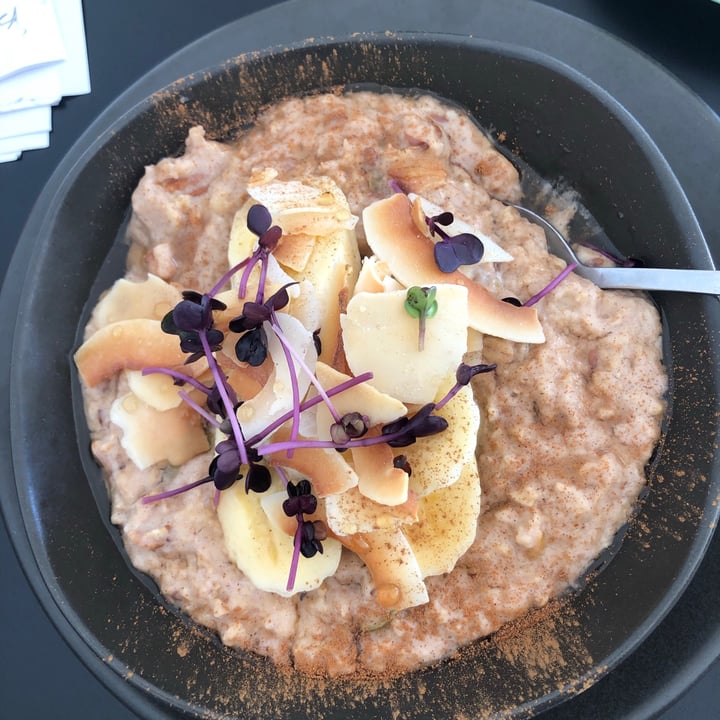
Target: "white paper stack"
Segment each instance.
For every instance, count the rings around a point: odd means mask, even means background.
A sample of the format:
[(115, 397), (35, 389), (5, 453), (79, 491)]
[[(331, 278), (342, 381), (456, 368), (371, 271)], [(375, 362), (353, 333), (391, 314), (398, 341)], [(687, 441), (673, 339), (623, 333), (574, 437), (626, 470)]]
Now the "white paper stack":
[(48, 147), (52, 125), (51, 108), (65, 96), (86, 94), (90, 92), (90, 80), (81, 0), (0, 0), (0, 163), (18, 159), (23, 151)]

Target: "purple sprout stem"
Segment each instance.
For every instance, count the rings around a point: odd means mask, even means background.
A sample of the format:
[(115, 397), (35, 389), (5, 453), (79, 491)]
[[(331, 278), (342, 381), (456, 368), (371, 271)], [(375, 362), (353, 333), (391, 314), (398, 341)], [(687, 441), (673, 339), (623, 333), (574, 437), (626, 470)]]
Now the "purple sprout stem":
[(226, 410), (226, 414), (230, 422), (238, 449), (241, 463), (245, 465), (249, 464), (247, 453), (242, 432), (234, 408), (227, 391), (223, 374), (219, 372), (216, 361), (207, 339), (207, 334), (204, 329), (198, 332), (212, 374), (214, 378), (220, 395)]
[[(292, 392), (292, 413), (291, 440), (296, 441), (299, 434), (300, 412), (299, 408), (300, 402), (300, 394), (296, 374), (294, 359), (294, 353), (284, 335), (274, 310), (271, 313), (270, 324), (280, 343), (288, 365)], [(288, 457), (292, 457), (292, 451), (288, 451)], [(305, 363), (301, 363), (301, 368), (304, 364)], [(307, 365), (304, 369), (308, 370)]]
[(456, 382), (454, 386), (450, 389), (442, 399), (436, 403), (435, 408), (436, 411), (442, 409), (465, 385)]
[(229, 282), (232, 277), (236, 273), (250, 262), (251, 257), (248, 257), (228, 270), (216, 284), (208, 294), (209, 297), (214, 297), (227, 282)]
[(257, 452), (262, 456), (305, 448), (330, 448), (332, 449), (343, 448), (365, 447), (389, 442), (404, 434), (401, 430), (400, 432), (351, 440), (343, 444), (338, 444), (330, 440), (305, 440), (295, 441), (291, 440), (268, 444), (257, 448)]
[(221, 425), (214, 416), (192, 399), (186, 391), (180, 390), (178, 394), (186, 404), (187, 404), (197, 413), (201, 416), (209, 423), (218, 429)]
[(264, 293), (267, 275), (269, 261), (267, 252), (262, 252), (260, 259), (260, 275), (258, 283), (258, 289), (256, 297), (256, 304), (263, 304), (264, 300)]
[[(247, 446), (252, 446), (261, 441), (273, 432), (279, 427), (293, 417), (293, 411), (289, 411), (278, 418), (261, 431), (247, 441)], [(330, 397), (338, 394), (357, 385), (372, 379), (373, 375), (370, 371), (349, 379), (326, 391), (326, 395)], [(319, 395), (302, 402), (299, 407), (300, 413), (323, 402), (323, 397)]]
[(302, 517), (301, 513), (298, 517), (298, 525), (294, 536), (293, 549), (293, 553), (286, 586), (286, 590), (289, 592), (293, 590), (297, 573), (299, 562), (302, 537)]
[(293, 357), (295, 361), (309, 377), (311, 382), (318, 392), (319, 397), (327, 406), (335, 422), (341, 422), (341, 417), (331, 401), (329, 396), (315, 375), (307, 365), (301, 355), (292, 346), (282, 332), (282, 330), (276, 320), (276, 316), (272, 313), (276, 323), (273, 328), (278, 338), (281, 343)]
[(544, 288), (523, 304), (527, 307), (535, 304), (546, 295), (552, 291), (556, 287), (570, 274), (578, 267), (578, 262), (569, 263), (564, 270)]
[(247, 265), (241, 277), (241, 278), (238, 290), (238, 296), (240, 299), (244, 299), (247, 293), (247, 287), (251, 273), (260, 258), (260, 252), (258, 248), (247, 260)]
[(152, 367), (147, 367), (142, 370), (142, 375), (157, 374), (163, 374), (188, 384), (208, 395), (210, 394), (211, 390), (191, 376), (185, 374), (168, 368), (157, 366)]
[(144, 496), (141, 500), (142, 504), (147, 504), (172, 497), (185, 492), (206, 483), (211, 482), (212, 478), (208, 477), (204, 478), (171, 490), (166, 491), (155, 495)]

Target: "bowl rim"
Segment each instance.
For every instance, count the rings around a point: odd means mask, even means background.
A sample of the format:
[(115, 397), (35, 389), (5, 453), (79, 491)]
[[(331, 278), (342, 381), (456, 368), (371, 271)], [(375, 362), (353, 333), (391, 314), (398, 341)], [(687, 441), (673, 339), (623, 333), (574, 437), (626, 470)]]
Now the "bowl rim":
[[(71, 185), (90, 158), (112, 137), (113, 127), (124, 124), (137, 115), (143, 113), (155, 94), (164, 90), (167, 85), (158, 88), (149, 96), (144, 89), (147, 84), (172, 67), (177, 57), (185, 54), (191, 45), (172, 56), (134, 84), (103, 111), (74, 144), (51, 177), (36, 203), (31, 218), (23, 232), (18, 248), (12, 262), (11, 270), (22, 268), (27, 260), (27, 274), (9, 272), (3, 291), (3, 299), (15, 292), (19, 293), (30, 276), (34, 257), (42, 248), (29, 246), (27, 238), (47, 236), (65, 189)], [(471, 44), (543, 65), (568, 77), (586, 88), (623, 118), (624, 124), (632, 127), (634, 136), (659, 164), (662, 179), (671, 185), (688, 223), (696, 231), (699, 244), (704, 244), (701, 230), (684, 192), (666, 160), (651, 137), (626, 108), (595, 82), (563, 62), (536, 50), (512, 44), (449, 33), (412, 32), (408, 33), (362, 33), (343, 38), (324, 37), (266, 49), (260, 53), (245, 53), (220, 64), (199, 69), (198, 74), (222, 70), (225, 66), (300, 48), (311, 48), (348, 42), (384, 40), (407, 41), (451, 41)], [(63, 609), (62, 596), (43, 566), (38, 546), (28, 532), (23, 516), (23, 526), (27, 535), (27, 548), (19, 535), (17, 525), (8, 523), (12, 539), (27, 575), (45, 610), (76, 653), (87, 663), (85, 653), (90, 648), (93, 661), (106, 656), (105, 648), (97, 648), (77, 627), (83, 627), (82, 619)], [(641, 636), (627, 651), (619, 653), (606, 668), (606, 672), (616, 665), (640, 643), (668, 612), (692, 577), (712, 536), (711, 531), (696, 550), (691, 571), (683, 577), (680, 589), (663, 606), (661, 616), (640, 626)], [(4, 488), (0, 495), (0, 502), (7, 520), (11, 491)], [(128, 681), (122, 677), (123, 669), (109, 662), (121, 687), (127, 686)], [(135, 675), (131, 682), (144, 691), (151, 690), (151, 685)], [(12, 410), (11, 429), (17, 422), (17, 402)], [(708, 248), (704, 243), (708, 264), (713, 265)], [(188, 78), (183, 78), (169, 85), (180, 86)], [(18, 502), (22, 503), (18, 487), (14, 486)], [(52, 599), (51, 607), (44, 597), (46, 592)], [(32, 508), (24, 507), (20, 513), (30, 513)], [(18, 321), (15, 334), (20, 333), (21, 325)], [(142, 712), (148, 712), (145, 703), (141, 703)], [(193, 44), (205, 41), (212, 33)], [(579, 686), (588, 678), (579, 678)], [(600, 676), (593, 673), (594, 680)], [(41, 210), (41, 218), (36, 217)]]

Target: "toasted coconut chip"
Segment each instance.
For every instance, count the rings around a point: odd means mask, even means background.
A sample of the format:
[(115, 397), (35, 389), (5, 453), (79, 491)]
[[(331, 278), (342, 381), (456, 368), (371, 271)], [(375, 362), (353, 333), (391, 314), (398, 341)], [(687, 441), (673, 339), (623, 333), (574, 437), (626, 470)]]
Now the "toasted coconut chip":
[(400, 528), (386, 530), (379, 530), (371, 533), (340, 537), (340, 541), (363, 560), (371, 574), (376, 590), (378, 603), (387, 609), (400, 610), (424, 604), (429, 600), (428, 592), (422, 578), (422, 572), (407, 539)]
[(384, 292), (402, 289), (402, 286), (393, 278), (388, 266), (374, 255), (363, 258), (359, 276), (354, 289), (354, 293), (363, 292)]
[(306, 280), (312, 284), (321, 313), (318, 326), (321, 345), (320, 359), (334, 367), (343, 368), (345, 365), (340, 335), (340, 315), (345, 309), (354, 289), (360, 266), (360, 257), (354, 232), (342, 230), (319, 239), (303, 271), (295, 274), (297, 280)]
[(263, 182), (254, 182), (257, 177), (248, 185), (248, 192), (254, 201), (263, 205), (270, 211), (274, 224), (279, 225), (286, 234), (308, 233), (315, 235), (325, 235), (341, 229), (353, 230), (357, 222), (357, 217), (353, 216), (344, 194), (333, 180), (327, 177), (308, 177), (302, 181), (294, 180), (286, 182), (267, 180), (270, 174), (262, 178)]
[(518, 342), (541, 343), (545, 338), (534, 307), (518, 307), (495, 298), (482, 286), (472, 281), (461, 272), (442, 273), (435, 263), (433, 251), (434, 243), (420, 232), (413, 221), (410, 201), (405, 195), (397, 193), (388, 198), (374, 203), (363, 210), (363, 220), (367, 241), (373, 252), (390, 267), (393, 275), (406, 287), (415, 285), (426, 286), (450, 283), (464, 286), (468, 289), (469, 326), (484, 333)]
[(353, 465), (358, 476), (358, 490), (364, 496), (377, 503), (388, 506), (400, 506), (408, 501), (409, 478), (407, 472), (393, 465), (394, 454), (392, 448), (387, 443), (352, 448)]
[(392, 151), (390, 163), (388, 167), (388, 175), (399, 183), (404, 189), (417, 191), (424, 189), (438, 187), (446, 183), (447, 179), (447, 174), (444, 161), (421, 147), (417, 146)]
[(147, 367), (160, 366), (172, 368), (182, 366), (187, 356), (181, 351), (177, 337), (162, 332), (160, 320), (136, 318), (121, 321), (105, 326), (89, 337), (75, 353), (74, 359), (82, 380), (91, 387), (125, 369), (140, 370)]
[(458, 479), (464, 465), (474, 459), (480, 420), (480, 412), (474, 400), (470, 387), (463, 387), (455, 397), (436, 413), (448, 421), (448, 427), (441, 433), (428, 437), (420, 438), (413, 444), (397, 450), (397, 454), (405, 455), (412, 470), (409, 483), (410, 490), (422, 496), (453, 483)]
[[(338, 493), (344, 492), (358, 483), (357, 475), (352, 467), (346, 462), (341, 453), (331, 448), (301, 448), (293, 451), (291, 456), (283, 452), (269, 455), (264, 458), (270, 465), (291, 468), (310, 480), (315, 495), (319, 498)], [(273, 442), (279, 442), (289, 440), (291, 431), (284, 425), (273, 436)]]
[(186, 405), (160, 412), (143, 402), (131, 392), (113, 402), (110, 412), (110, 420), (122, 430), (121, 444), (134, 464), (142, 470), (158, 462), (166, 461), (175, 466), (179, 466), (209, 449), (209, 443), (202, 424), (202, 418)]
[[(407, 407), (400, 401), (388, 394), (381, 392), (368, 383), (360, 383), (330, 398), (335, 409), (340, 416), (353, 412), (357, 412), (366, 417), (368, 427), (388, 423), (401, 417), (407, 413)], [(318, 362), (316, 368), (316, 377), (323, 388), (328, 389), (341, 384), (352, 377), (340, 372), (322, 362)], [(335, 421), (324, 403), (317, 408), (317, 433), (319, 439), (331, 439), (330, 426)], [(316, 394), (312, 387), (311, 393)]]
[[(467, 233), (474, 235), (483, 243), (484, 251), (480, 262), (507, 262), (513, 260), (512, 256), (488, 236), (478, 229), (457, 218), (449, 225), (442, 228), (451, 236)], [(408, 196), (412, 203), (411, 213), (414, 223), (421, 233), (427, 237), (431, 237), (430, 230), (424, 218), (437, 216), (452, 208), (443, 208), (420, 196), (410, 193)]]
[(475, 540), (478, 518), (481, 506), (481, 486), (476, 464), (474, 460), (464, 465), (457, 481), (449, 486), (441, 488), (420, 499), (417, 523), (404, 526), (403, 530), (415, 555), (424, 577), (449, 573)]
[(441, 384), (459, 365), (467, 347), (468, 295), (466, 288), (458, 285), (445, 283), (436, 285), (437, 313), (426, 320), (423, 347), (419, 343), (419, 320), (413, 317), (405, 310), (406, 290), (381, 293), (359, 293), (353, 296), (348, 305), (346, 314), (341, 317), (345, 355), (350, 368), (355, 376), (367, 371), (374, 373), (370, 385), (407, 403), (425, 403), (434, 400)]
[(358, 533), (369, 533), (379, 530), (387, 530), (418, 521), (418, 498), (412, 493), (403, 504), (390, 507), (373, 501), (361, 494), (358, 488), (352, 488), (344, 492), (328, 496), (325, 500), (325, 511), (327, 524), (330, 530), (338, 536), (349, 535), (354, 535)]
[(97, 327), (102, 327), (120, 321), (139, 318), (144, 318), (160, 320), (182, 299), (181, 293), (175, 286), (171, 285), (155, 275), (149, 274), (143, 282), (133, 282), (123, 278), (116, 281), (113, 285), (102, 297), (93, 311), (91, 324)]
[(296, 233), (294, 234), (284, 234), (280, 239), (277, 246), (273, 252), (273, 254), (280, 264), (292, 271), (300, 272), (305, 268), (317, 241), (316, 236), (304, 233)]

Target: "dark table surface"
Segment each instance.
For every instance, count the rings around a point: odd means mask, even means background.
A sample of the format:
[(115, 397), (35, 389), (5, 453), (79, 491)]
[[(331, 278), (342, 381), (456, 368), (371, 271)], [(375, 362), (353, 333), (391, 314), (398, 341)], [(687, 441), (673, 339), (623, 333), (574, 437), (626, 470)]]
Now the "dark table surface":
[[(91, 122), (121, 92), (164, 58), (202, 35), (244, 15), (275, 3), (263, 0), (205, 0), (201, 3), (188, 0), (127, 0), (122, 3), (86, 0), (84, 8), (92, 86), (91, 95), (67, 99), (53, 113), (54, 128), (49, 149), (26, 153), (19, 162), (0, 166), (0, 276), (4, 275), (16, 243), (36, 199), (58, 162)], [(4, 523), (0, 521), (0, 718), (19, 720), (39, 718), (103, 718), (109, 720), (130, 720), (136, 716), (113, 697), (73, 654), (43, 612), (17, 563)], [(658, 61), (707, 102), (716, 112), (720, 112), (720, 52), (716, 41), (720, 33), (720, 7), (709, 0), (682, 0), (661, 3), (638, 0), (547, 0), (543, 3), (600, 26)], [(593, 708), (592, 717), (648, 718), (648, 707), (659, 712), (661, 720), (684, 720), (690, 716), (702, 720), (720, 717), (720, 663), (716, 660), (688, 691), (669, 707), (661, 709), (644, 702), (628, 703), (623, 694), (638, 697), (638, 683), (654, 690), (652, 652), (663, 653), (667, 628), (660, 627), (647, 645), (612, 672), (613, 693), (600, 694), (607, 707)], [(707, 649), (702, 660), (677, 652), (676, 637), (666, 651), (678, 654), (677, 674), (692, 680), (706, 668)], [(689, 599), (684, 597), (667, 622), (682, 626), (682, 613), (692, 613), (692, 585)], [(587, 706), (573, 715), (571, 704), (563, 710), (562, 718), (589, 717)], [(667, 678), (674, 688), (683, 685), (671, 671)], [(709, 589), (720, 600), (720, 585), (709, 583)], [(717, 261), (720, 256), (720, 246), (712, 249)], [(420, 22), (408, 23), (420, 30)], [(717, 540), (710, 549), (718, 550)]]

